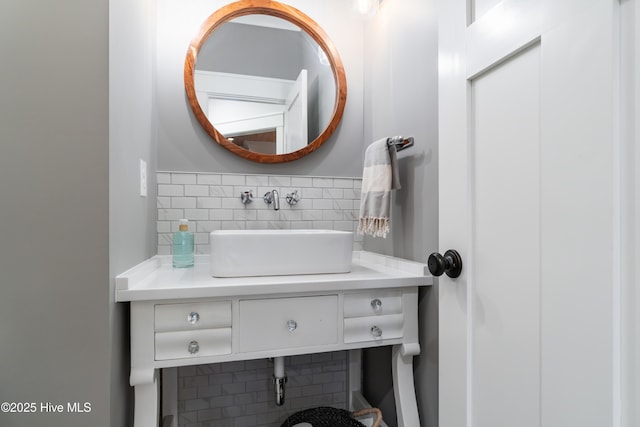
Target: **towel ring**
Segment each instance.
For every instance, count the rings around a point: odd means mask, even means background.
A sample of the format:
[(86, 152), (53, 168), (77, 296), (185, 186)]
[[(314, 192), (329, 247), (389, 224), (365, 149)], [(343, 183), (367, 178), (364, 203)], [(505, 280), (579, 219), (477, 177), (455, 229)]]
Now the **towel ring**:
[(405, 138), (401, 136), (396, 136), (388, 139), (386, 144), (390, 147), (395, 145), (396, 151), (401, 151), (414, 145), (414, 137), (409, 137)]

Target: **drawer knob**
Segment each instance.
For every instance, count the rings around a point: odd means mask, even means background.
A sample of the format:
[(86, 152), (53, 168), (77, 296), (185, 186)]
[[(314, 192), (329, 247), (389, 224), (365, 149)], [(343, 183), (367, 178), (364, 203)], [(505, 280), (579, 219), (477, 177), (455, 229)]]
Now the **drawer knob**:
[(371, 306), (374, 311), (378, 312), (382, 310), (382, 302), (380, 299), (376, 298), (371, 301)]
[(289, 320), (287, 323), (287, 327), (289, 332), (294, 332), (297, 328), (297, 322), (293, 320)]
[(198, 342), (194, 340), (195, 341), (191, 341), (188, 346), (188, 350), (190, 354), (194, 354), (198, 353), (199, 349), (199, 344)]
[(199, 320), (200, 318), (199, 313), (195, 312), (191, 312), (188, 316), (187, 319), (190, 324), (196, 324)]
[(371, 329), (371, 333), (373, 337), (377, 338), (381, 337), (382, 333), (382, 329), (377, 326), (373, 326)]

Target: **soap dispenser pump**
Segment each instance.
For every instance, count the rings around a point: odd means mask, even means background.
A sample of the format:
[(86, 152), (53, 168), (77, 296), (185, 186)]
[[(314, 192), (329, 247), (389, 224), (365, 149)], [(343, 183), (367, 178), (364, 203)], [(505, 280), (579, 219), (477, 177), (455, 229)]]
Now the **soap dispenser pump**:
[(179, 230), (173, 234), (173, 246), (172, 244), (173, 264), (173, 268), (183, 268), (193, 266), (194, 262), (194, 234), (188, 230), (188, 219), (181, 219), (179, 223)]

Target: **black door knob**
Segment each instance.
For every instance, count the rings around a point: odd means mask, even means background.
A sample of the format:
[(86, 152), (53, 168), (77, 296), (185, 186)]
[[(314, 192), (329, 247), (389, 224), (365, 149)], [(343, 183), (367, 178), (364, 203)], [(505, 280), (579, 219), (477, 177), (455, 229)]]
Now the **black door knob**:
[(451, 278), (455, 278), (460, 275), (462, 268), (462, 260), (458, 252), (454, 250), (449, 250), (445, 252), (444, 256), (437, 252), (431, 254), (428, 259), (428, 268), (431, 274), (435, 276), (441, 276), (444, 272)]

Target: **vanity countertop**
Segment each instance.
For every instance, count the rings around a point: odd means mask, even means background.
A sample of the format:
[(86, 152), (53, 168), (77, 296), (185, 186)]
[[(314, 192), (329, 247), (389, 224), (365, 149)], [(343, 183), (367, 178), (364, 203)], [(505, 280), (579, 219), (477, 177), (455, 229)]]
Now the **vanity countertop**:
[(310, 292), (345, 291), (351, 290), (413, 286), (427, 286), (432, 284), (433, 280), (425, 264), (363, 251), (354, 251), (352, 268), (350, 273), (222, 278), (210, 277), (209, 255), (196, 255), (194, 267), (179, 269), (172, 268), (170, 255), (155, 256), (135, 266), (116, 277), (116, 302), (214, 297), (246, 296), (257, 295)]

